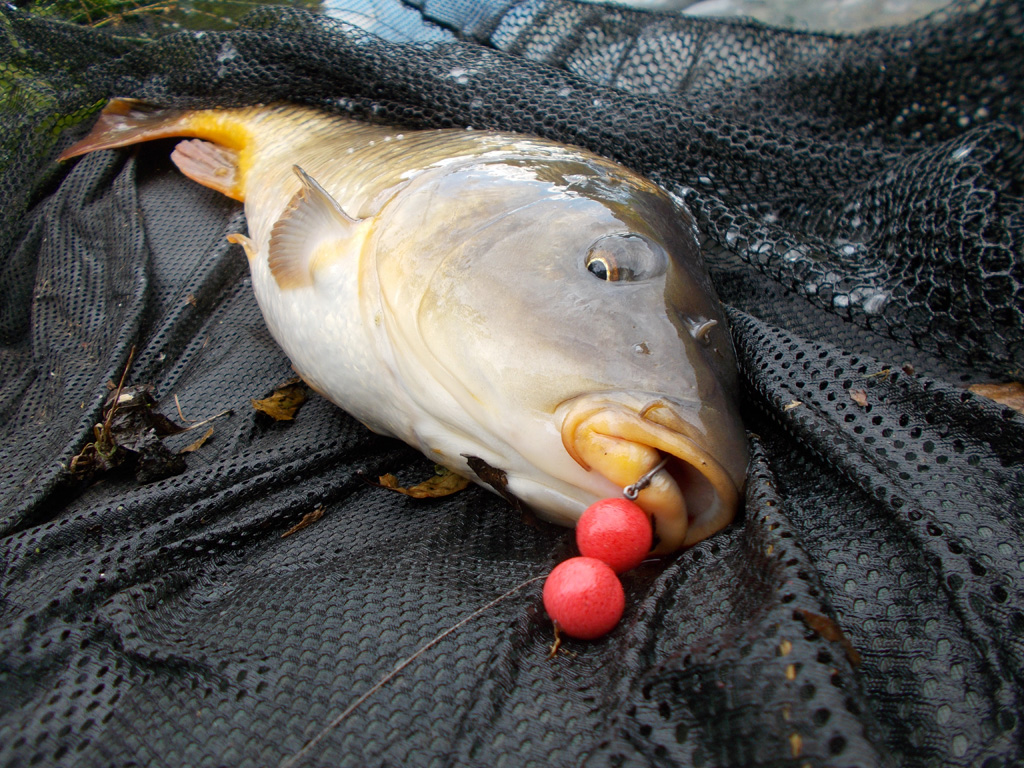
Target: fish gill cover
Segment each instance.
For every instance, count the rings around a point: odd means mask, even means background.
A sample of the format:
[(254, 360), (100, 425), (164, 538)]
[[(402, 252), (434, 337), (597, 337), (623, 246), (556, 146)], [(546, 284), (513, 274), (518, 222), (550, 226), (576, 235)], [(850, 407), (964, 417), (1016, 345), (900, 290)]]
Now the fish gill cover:
[[(0, 340), (2, 619), (0, 626), (0, 765), (710, 765), (1011, 766), (1024, 760), (1023, 426), (1019, 413), (967, 391), (968, 384), (1024, 377), (1022, 80), (1024, 20), (1019, 2), (963, 2), (908, 26), (835, 36), (549, 0), (467, 3), (426, 0), (395, 8), (388, 41), (335, 20), (281, 7), (255, 10), (237, 30), (150, 36), (72, 26), (3, 6), (0, 63)], [(374, 486), (379, 475), (427, 479), (433, 465), (410, 449), (374, 435), (323, 399), (310, 398), (291, 422), (244, 407), (291, 377), (287, 361), (268, 336), (247, 282), (245, 259), (223, 236), (242, 227), (239, 206), (179, 177), (161, 147), (97, 154), (62, 168), (52, 158), (87, 130), (90, 116), (114, 94), (176, 106), (238, 105), (284, 99), (408, 127), (464, 125), (517, 130), (582, 145), (643, 172), (686, 201), (698, 218), (712, 275), (727, 307), (743, 376), (752, 454), (745, 509), (730, 528), (672, 558), (626, 575), (627, 614), (612, 635), (546, 659), (551, 632), (535, 581), (462, 624), (463, 619), (572, 554), (571, 533), (522, 521), (506, 502), (477, 488), (424, 503)], [(234, 410), (186, 460), (186, 471), (147, 485), (116, 472), (87, 484), (68, 470), (89, 442), (130, 359), (129, 383), (152, 387), (161, 409), (181, 424)], [(359, 698), (427, 643), (455, 627), (366, 699)], [(163, 438), (172, 451), (192, 446), (184, 435)]]

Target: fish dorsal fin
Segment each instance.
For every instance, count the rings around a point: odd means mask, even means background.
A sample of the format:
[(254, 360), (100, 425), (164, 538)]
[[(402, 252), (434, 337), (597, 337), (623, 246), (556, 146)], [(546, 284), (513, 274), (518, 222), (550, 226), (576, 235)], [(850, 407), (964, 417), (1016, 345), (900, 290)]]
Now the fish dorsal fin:
[(280, 288), (284, 290), (312, 286), (318, 269), (339, 256), (346, 250), (359, 222), (347, 214), (332, 196), (314, 179), (298, 166), (292, 166), (302, 185), (292, 198), (272, 230), (269, 244), (268, 265)]

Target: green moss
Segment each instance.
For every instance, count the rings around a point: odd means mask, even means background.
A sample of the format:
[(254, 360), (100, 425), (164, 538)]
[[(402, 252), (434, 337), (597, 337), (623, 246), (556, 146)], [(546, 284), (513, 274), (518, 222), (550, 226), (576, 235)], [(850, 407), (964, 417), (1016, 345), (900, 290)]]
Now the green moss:
[(157, 0), (153, 2), (141, 2), (137, 0), (37, 0), (28, 4), (25, 9), (40, 16), (59, 19), (96, 27), (112, 27), (122, 31), (153, 37), (185, 29), (198, 30), (227, 30), (235, 28), (239, 19), (254, 8), (266, 5), (281, 4), (297, 6), (315, 10), (320, 6), (317, 0), (283, 0), (277, 3), (251, 0)]

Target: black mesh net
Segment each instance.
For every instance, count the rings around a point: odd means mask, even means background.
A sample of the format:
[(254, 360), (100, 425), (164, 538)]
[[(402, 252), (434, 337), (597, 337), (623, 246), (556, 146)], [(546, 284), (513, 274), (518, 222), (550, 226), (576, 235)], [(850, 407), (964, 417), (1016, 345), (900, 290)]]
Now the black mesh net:
[[(58, 24), (3, 6), (0, 132), (0, 444), (3, 575), (0, 656), (0, 765), (358, 765), (1007, 766), (1024, 764), (1023, 426), (1019, 413), (966, 391), (967, 383), (1020, 378), (1024, 355), (1024, 145), (1022, 141), (1024, 14), (1018, 2), (964, 2), (905, 27), (834, 36), (553, 1), (376, 3), (343, 17), (372, 29), (279, 7), (256, 10), (238, 30), (141, 38)], [(292, 375), (255, 307), (243, 255), (223, 238), (242, 227), (240, 206), (184, 179), (168, 161), (169, 143), (92, 155), (66, 167), (53, 161), (113, 94), (190, 107), (288, 100), (411, 127), (461, 125), (519, 130), (584, 146), (642, 171), (688, 202), (700, 221), (710, 266), (729, 313), (745, 386), (744, 415), (753, 447), (745, 510), (730, 528), (671, 559), (626, 574), (627, 614), (612, 635), (546, 659), (551, 633), (535, 581), (482, 608), (573, 553), (571, 532), (522, 522), (504, 501), (476, 487), (449, 498), (416, 502), (368, 483), (387, 471), (412, 480), (431, 474), (431, 462), (405, 446), (377, 436), (315, 396), (292, 422), (275, 422), (248, 405)], [(135, 347), (128, 383), (151, 385), (164, 414), (199, 419), (232, 409), (179, 475), (141, 485), (130, 472), (110, 472), (87, 484), (69, 473)], [(281, 536), (318, 507), (323, 517), (289, 536)], [(175, 451), (196, 439), (192, 432), (162, 440)], [(396, 666), (442, 636), (393, 676)]]

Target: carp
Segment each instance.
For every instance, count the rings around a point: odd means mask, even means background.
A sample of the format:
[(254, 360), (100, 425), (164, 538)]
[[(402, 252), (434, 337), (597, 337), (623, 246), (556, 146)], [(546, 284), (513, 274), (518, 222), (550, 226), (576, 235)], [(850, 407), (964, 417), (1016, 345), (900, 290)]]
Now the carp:
[(103, 110), (91, 133), (61, 154), (61, 159), (164, 137), (182, 137), (171, 158), (187, 177), (244, 203), (248, 233), (230, 236), (247, 254), (256, 298), (271, 333), (307, 384), (376, 432), (404, 440), (434, 461), (527, 505), (544, 519), (571, 526), (590, 503), (614, 495), (669, 458), (636, 499), (652, 520), (658, 554), (694, 544), (730, 523), (741, 503), (748, 457), (746, 437), (737, 409), (738, 374), (727, 323), (703, 262), (692, 214), (657, 185), (624, 167), (588, 151), (526, 135), (467, 129), (403, 130), (291, 105), (195, 110), (165, 109), (117, 98)]

